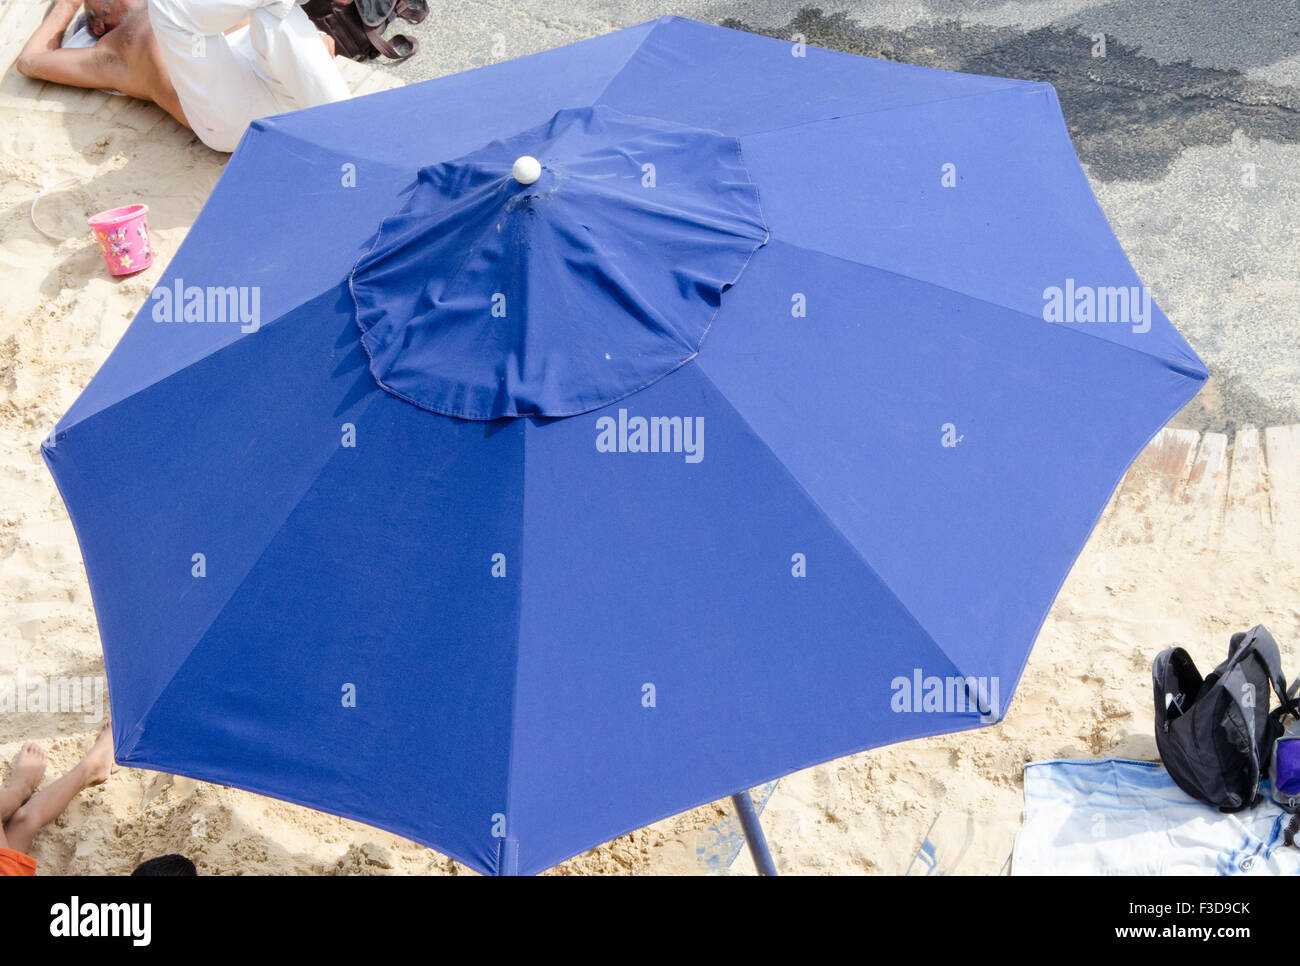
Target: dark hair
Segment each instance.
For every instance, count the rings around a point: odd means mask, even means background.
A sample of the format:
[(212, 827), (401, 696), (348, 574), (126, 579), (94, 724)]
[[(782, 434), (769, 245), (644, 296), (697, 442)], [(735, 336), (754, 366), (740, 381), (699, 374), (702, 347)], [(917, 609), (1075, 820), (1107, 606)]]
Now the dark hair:
[(135, 876), (197, 876), (196, 867), (190, 859), (178, 854), (168, 854), (145, 861), (138, 866), (130, 875)]

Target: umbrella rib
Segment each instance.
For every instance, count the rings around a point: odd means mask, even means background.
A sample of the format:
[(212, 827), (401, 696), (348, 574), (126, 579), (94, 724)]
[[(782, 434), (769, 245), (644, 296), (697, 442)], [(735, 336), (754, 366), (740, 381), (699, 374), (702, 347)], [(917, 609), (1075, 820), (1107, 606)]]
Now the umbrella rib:
[(701, 376), (718, 395), (775, 461), (806, 501), (839, 538), (847, 548), (900, 606), (912, 620), (938, 652), (948, 659), (957, 673), (965, 676), (960, 666), (921, 622), (912, 609), (866, 558), (855, 544), (846, 536), (841, 528), (771, 447), (759, 431), (732, 403), (726, 394), (708, 374), (700, 360), (706, 358), (703, 354), (697, 358), (697, 368)]
[[(521, 566), (521, 579), (518, 595), (519, 604), (515, 629), (515, 650), (512, 674), (509, 714), (510, 735), (506, 755), (505, 784), (504, 796), (507, 838), (496, 840), (498, 844), (498, 875), (503, 857), (501, 851), (512, 840), (518, 845), (517, 837), (512, 834), (515, 819), (513, 797), (515, 784), (514, 779), (516, 752), (518, 746), (517, 729), (518, 720), (516, 711), (519, 686), (520, 651), (522, 646), (524, 622), (523, 613), (526, 599), (523, 581), (527, 579), (527, 566)], [(526, 557), (525, 553), (527, 506), (527, 455), (530, 420), (525, 420), (521, 440), (521, 486), (519, 524), (519, 545), (520, 565), (524, 564)]]
[[(399, 174), (409, 175), (411, 168), (405, 165), (397, 165), (380, 157), (374, 157), (362, 151), (354, 151), (350, 143), (346, 155), (324, 144), (306, 137), (286, 127), (281, 121), (294, 118), (292, 114), (276, 116), (255, 120), (250, 127), (258, 132), (274, 133), (276, 137), (288, 139), (317, 151), (325, 150), (344, 160), (361, 160), (381, 166)], [(299, 158), (311, 164), (318, 164), (322, 163), (319, 159)], [(244, 149), (242, 143), (230, 160), (236, 160), (238, 153)], [(226, 170), (230, 170), (233, 166), (228, 164)], [(391, 92), (375, 92), (380, 95)], [(250, 136), (249, 143), (254, 140)]]
[[(1029, 312), (936, 282), (892, 270), (879, 265), (853, 259), (805, 245), (782, 241), (782, 245), (808, 254), (830, 258), (848, 264), (866, 268), (941, 290), (971, 301), (988, 305), (1017, 315), (1041, 325), (1073, 333), (1081, 337), (1096, 339), (1102, 338), (1082, 329), (1063, 324), (1050, 323)], [(1190, 367), (1184, 360), (1147, 351), (1124, 342), (1102, 339), (1118, 348), (1124, 349), (1161, 362), (1174, 371), (1188, 378), (1204, 381), (1208, 374)]]
[(589, 106), (595, 106), (601, 103), (612, 84), (619, 79), (635, 57), (639, 54), (646, 43), (664, 24), (662, 17), (646, 33), (640, 42), (633, 47), (616, 71), (611, 75)]
[[(815, 118), (782, 127), (760, 129), (738, 134), (727, 132), (716, 132), (738, 138), (792, 129), (816, 123), (848, 117), (854, 117), (916, 107), (1013, 90), (1051, 87), (1049, 83), (1006, 78), (997, 78), (1008, 82), (1004, 85), (967, 94), (959, 94), (903, 105), (896, 105), (859, 112)], [(622, 75), (644, 46), (659, 28), (665, 25), (665, 20), (660, 20), (645, 36), (629, 54), (627, 58), (592, 102), (592, 106), (603, 103), (609, 89)], [(923, 71), (936, 70), (913, 64), (896, 65)], [(827, 48), (815, 48), (828, 53), (841, 53)], [(753, 37), (762, 37), (763, 35), (749, 34)], [(960, 73), (956, 72), (938, 71), (942, 73)], [(746, 30), (736, 32), (750, 34)], [(673, 17), (666, 21), (671, 24)]]
[[(131, 400), (142, 392), (164, 384), (186, 372), (190, 368), (216, 356), (281, 321), (287, 316), (297, 311), (310, 302), (338, 286), (331, 286), (298, 301), (268, 322), (261, 323), (256, 332), (244, 334), (224, 344), (209, 348), (199, 354), (185, 357), (173, 370), (162, 377), (139, 387), (99, 409), (94, 410), (78, 417), (74, 422), (59, 427), (56, 442), (61, 439), (74, 428), (93, 421)], [(142, 308), (131, 324), (132, 329), (140, 320), (146, 308)], [(170, 284), (170, 279), (165, 279), (166, 284)]]
[[(264, 546), (244, 571), (239, 580), (233, 583), (230, 593), (195, 637), (186, 654), (166, 681), (159, 689), (139, 718), (131, 727), (134, 737), (126, 747), (119, 749), (120, 755), (124, 757), (136, 746), (144, 731), (144, 723), (153, 708), (170, 687), (229, 604), (238, 593), (248, 576), (265, 556), (294, 513), (325, 471), (342, 452), (336, 445), (332, 454), (319, 467), (290, 506), (277, 526), (268, 536)], [(358, 418), (384, 393), (377, 391), (371, 394), (358, 414)]]
[[(109, 410), (149, 387), (158, 384), (242, 340), (235, 339), (228, 343), (206, 351), (197, 356), (185, 358), (175, 369), (162, 379), (157, 380), (139, 388), (97, 410), (81, 415), (75, 421), (61, 427), (61, 432), (65, 432), (101, 413)], [(255, 120), (250, 128), (250, 132), (240, 144), (231, 158), (232, 162), (236, 161), (242, 153), (248, 151), (255, 140), (255, 135), (273, 132), (275, 137), (293, 140), (294, 142), (320, 150), (323, 146), (285, 129), (270, 118)], [(369, 162), (399, 173), (405, 173), (407, 169), (389, 162), (361, 154), (356, 155)], [(260, 329), (272, 325), (285, 315), (295, 310), (307, 301), (325, 293), (326, 289), (287, 309), (270, 322), (262, 323)], [(209, 199), (218, 198), (222, 180), (234, 168), (233, 164), (228, 163)], [(127, 331), (127, 333), (141, 321), (141, 316), (149, 309), (148, 298), (140, 308)], [(175, 274), (170, 265), (163, 278), (157, 283), (156, 288), (172, 284)], [(176, 259), (184, 256), (186, 241), (176, 253)], [(73, 407), (74, 411), (77, 405), (75, 402)], [(199, 212), (201, 220), (203, 212)], [(351, 273), (351, 266), (347, 271)], [(175, 258), (172, 265), (176, 264)], [(114, 357), (110, 354), (110, 360)], [(201, 223), (196, 221), (196, 225)]]
[(1014, 80), (1004, 86), (963, 94), (959, 94), (906, 104), (894, 105), (844, 114), (836, 114), (799, 121), (793, 124), (770, 128), (757, 129), (733, 136), (740, 139), (794, 130), (811, 125), (903, 110), (909, 110), (949, 102), (1006, 93), (1010, 91), (1024, 92), (1028, 90), (1046, 88), (1051, 89), (1051, 85), (1046, 82), (1034, 82)]

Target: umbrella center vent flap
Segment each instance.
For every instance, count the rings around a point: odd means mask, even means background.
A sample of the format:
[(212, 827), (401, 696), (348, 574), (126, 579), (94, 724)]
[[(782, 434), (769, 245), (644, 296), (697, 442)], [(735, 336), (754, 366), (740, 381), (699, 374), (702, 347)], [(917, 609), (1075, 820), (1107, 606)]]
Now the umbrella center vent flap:
[(754, 252), (769, 239), (758, 196), (736, 140), (713, 131), (598, 107), (560, 110), (546, 123), (458, 158), (422, 168), (400, 207), (384, 220), (350, 276), (357, 321), (376, 382), (394, 395), (429, 411), (474, 420), (527, 416), (564, 417), (591, 411), (646, 387), (697, 355), (726, 289), (739, 279)]

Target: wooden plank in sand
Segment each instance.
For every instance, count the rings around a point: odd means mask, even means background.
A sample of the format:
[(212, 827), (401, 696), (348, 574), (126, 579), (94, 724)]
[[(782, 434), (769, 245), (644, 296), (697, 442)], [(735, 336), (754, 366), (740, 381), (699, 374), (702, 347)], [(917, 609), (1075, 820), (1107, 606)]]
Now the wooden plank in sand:
[(135, 99), (125, 96), (111, 95), (93, 112), (95, 117), (104, 120), (111, 120), (119, 113), (133, 103)]
[(353, 96), (363, 96), (367, 94), (403, 86), (405, 82), (400, 78), (386, 71), (374, 67), (371, 63), (355, 61), (347, 58), (335, 57), (335, 63)]
[(32, 106), (39, 110), (62, 112), (84, 113), (81, 108), (88, 95), (95, 93), (88, 89), (46, 82), (42, 84), (36, 100)]
[(1197, 431), (1167, 428), (1160, 431), (1137, 458), (1122, 482), (1106, 520), (1106, 531), (1111, 542), (1118, 545), (1155, 542), (1167, 529), (1166, 518), (1173, 508), (1175, 493), (1189, 474), (1200, 438)]
[(129, 127), (141, 133), (147, 133), (161, 121), (169, 116), (159, 107), (153, 103), (130, 98), (124, 98), (128, 103), (115, 114), (114, 119), (116, 123)]
[[(1164, 469), (1168, 475), (1168, 504), (1157, 526), (1155, 542), (1162, 547), (1179, 544), (1182, 538), (1179, 528), (1186, 515), (1189, 499), (1201, 497), (1199, 482), (1207, 467), (1207, 462), (1212, 459), (1216, 444), (1212, 442), (1207, 445), (1202, 434), (1192, 430), (1172, 430), (1187, 447), (1182, 460), (1167, 460)], [(1211, 504), (1210, 531), (1204, 531), (1200, 538), (1203, 545), (1206, 532), (1211, 532), (1218, 512), (1218, 504)], [(1221, 496), (1216, 490), (1212, 498), (1221, 503)]]
[(350, 91), (355, 91), (356, 87), (368, 78), (371, 68), (360, 62), (344, 57), (335, 57), (334, 62)]
[(353, 91), (353, 96), (361, 96), (389, 89), (393, 86), (391, 82), (395, 79), (385, 72), (371, 68), (369, 76), (360, 83)]
[(8, 71), (13, 65), (26, 42), (44, 17), (47, 7), (45, 3), (28, 0), (8, 0), (0, 9), (0, 71)]
[(150, 131), (150, 141), (165, 141), (173, 145), (176, 150), (183, 150), (196, 138), (192, 130), (179, 122), (164, 111), (163, 116)]
[(0, 106), (21, 108), (30, 107), (40, 92), (43, 85), (39, 82), (23, 76), (13, 66), (25, 43), (44, 17), (46, 5), (25, 0), (10, 0), (0, 17), (0, 72), (3, 76), (0, 80)]
[(186, 151), (199, 140), (191, 129), (181, 124), (169, 115), (164, 114), (164, 118), (150, 131), (150, 142), (165, 144), (178, 152)]
[(386, 72), (380, 71), (376, 71), (377, 75), (383, 78), (383, 83), (379, 90), (393, 90), (405, 86), (405, 81)]
[(1259, 431), (1255, 426), (1247, 425), (1238, 429), (1233, 443), (1223, 526), (1224, 530), (1220, 549), (1226, 551), (1258, 552), (1270, 527), (1271, 519), (1264, 483)]
[(1271, 427), (1265, 430), (1264, 437), (1270, 512), (1273, 526), (1273, 539), (1275, 551), (1280, 555), (1300, 550), (1300, 424), (1287, 426)]
[(0, 82), (0, 107), (7, 107), (19, 109), (30, 109), (34, 104), (40, 92), (42, 84), (20, 74), (11, 67)]
[(96, 113), (109, 99), (116, 96), (106, 91), (98, 90), (88, 90), (84, 99), (76, 109), (79, 113), (88, 114), (88, 115)]
[(17, 0), (0, 0), (0, 35), (3, 34), (5, 21), (8, 17), (12, 16), (14, 11), (21, 5)]
[(1227, 458), (1228, 440), (1226, 435), (1218, 433), (1204, 433), (1201, 438), (1190, 468), (1181, 486), (1176, 489), (1169, 518), (1169, 528), (1165, 539), (1172, 544), (1192, 548), (1217, 545), (1222, 522), (1227, 490), (1228, 465)]

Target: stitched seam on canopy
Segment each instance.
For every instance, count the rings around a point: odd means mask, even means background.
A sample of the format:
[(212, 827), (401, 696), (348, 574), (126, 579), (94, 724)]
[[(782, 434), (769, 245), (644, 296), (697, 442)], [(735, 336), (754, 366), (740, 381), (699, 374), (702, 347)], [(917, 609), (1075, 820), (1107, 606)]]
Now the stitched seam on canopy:
[(1050, 323), (1028, 312), (935, 282), (891, 270), (878, 265), (845, 257), (808, 246), (784, 241), (778, 238), (777, 244), (810, 254), (822, 256), (853, 265), (880, 272), (927, 286), (976, 302), (988, 305), (1025, 318), (1047, 327), (1075, 333), (1080, 336), (1101, 341), (1163, 363), (1173, 371), (1187, 378), (1202, 382), (1208, 377), (1185, 371), (1186, 361), (1137, 348), (1126, 343), (1104, 339), (1085, 330), (1073, 327), (1066, 323)]
[[(523, 418), (536, 415), (546, 418), (563, 418), (592, 411), (614, 403), (645, 388), (679, 368), (698, 354), (698, 346), (695, 352), (685, 357), (670, 368), (639, 386), (616, 397), (604, 400), (590, 407), (565, 413), (519, 413), (513, 410), (488, 418), (470, 415), (462, 411), (437, 407), (396, 390), (376, 374), (372, 366), (367, 367), (377, 385), (384, 391), (422, 410), (446, 416), (482, 422), (488, 422), (502, 418)], [(355, 275), (359, 264), (371, 255), (382, 238), (384, 227), (389, 219), (386, 218), (381, 224), (373, 243), (354, 265), (348, 277), (348, 287), (354, 306), (354, 323), (361, 332), (360, 342), (370, 362), (374, 362), (374, 355), (365, 337), (367, 333), (360, 325), (361, 309), (355, 286)], [(411, 190), (412, 196), (418, 184), (418, 180)]]
[[(763, 211), (760, 193), (744, 160), (740, 139), (710, 131), (730, 140), (735, 146), (737, 160), (745, 174), (753, 194), (760, 224), (763, 230), (763, 238), (754, 245), (733, 277), (719, 288), (719, 301), (701, 333), (693, 352), (683, 358), (674, 365), (637, 386), (613, 397), (603, 399), (583, 408), (565, 412), (521, 413), (514, 409), (486, 418), (417, 400), (391, 387), (369, 367), (374, 380), (383, 390), (400, 399), (423, 410), (447, 416), (482, 422), (488, 422), (502, 418), (523, 418), (534, 416), (545, 418), (565, 418), (591, 412), (622, 400), (652, 385), (697, 357), (706, 337), (723, 306), (723, 293), (741, 278), (757, 251), (769, 243), (772, 237), (770, 227)], [(371, 255), (381, 240), (385, 224), (395, 215), (383, 220), (370, 248), (359, 257), (348, 276), (348, 288), (354, 305), (354, 322), (360, 331), (361, 309), (355, 286), (355, 276), (358, 266)], [(361, 330), (361, 344), (371, 362), (375, 358), (366, 339), (367, 330)], [(418, 185), (418, 180), (409, 191), (412, 196)], [(405, 208), (409, 197), (400, 210)], [(611, 110), (620, 110), (607, 105)]]
[[(1009, 81), (1005, 86), (966, 94), (960, 94), (928, 100), (906, 105), (897, 105), (849, 114), (831, 115), (827, 117), (816, 118), (779, 128), (766, 128), (746, 132), (740, 135), (729, 135), (737, 138), (788, 130), (814, 123), (917, 107), (1014, 90), (1023, 90), (1049, 88), (1052, 86), (1045, 82), (1036, 82), (1007, 78), (998, 78)], [(660, 27), (665, 25), (660, 21), (633, 50), (623, 65), (610, 79), (591, 105), (603, 104), (610, 87), (626, 71), (632, 60)], [(900, 66), (918, 68), (922, 70), (928, 69), (918, 65), (904, 64)], [(841, 53), (825, 48), (818, 48), (833, 53)], [(711, 130), (706, 127), (701, 130)]]
[[(260, 125), (260, 130), (275, 134), (279, 137), (290, 139), (315, 151), (328, 151), (333, 155), (354, 161), (359, 160), (378, 165), (399, 174), (407, 174), (407, 167), (379, 157), (371, 157), (363, 151), (352, 151), (350, 145), (346, 152), (342, 151), (303, 136), (276, 123), (279, 117), (290, 117), (289, 114), (276, 114), (276, 116), (262, 118), (258, 121), (253, 121), (253, 125)], [(298, 160), (315, 165), (321, 164), (321, 160), (298, 156)], [(387, 91), (376, 91), (376, 94), (387, 94)], [(226, 170), (230, 170), (230, 165), (226, 165)]]
[(527, 532), (527, 479), (528, 463), (527, 456), (529, 423), (524, 421), (521, 433), (520, 517), (519, 530), (520, 534), (518, 599), (519, 603), (515, 631), (515, 648), (513, 676), (509, 712), (509, 735), (506, 759), (505, 782), (506, 838), (498, 841), (503, 844), (514, 838), (519, 849), (518, 837), (512, 834), (515, 819), (514, 798), (514, 776), (516, 752), (518, 746), (517, 727), (518, 718), (517, 711), (520, 676), (519, 672), (524, 635), (524, 609), (526, 601), (524, 582), (527, 577), (525, 544)]
[(601, 103), (609, 88), (625, 71), (633, 59), (640, 53), (642, 48), (653, 35), (665, 24), (662, 19), (657, 21), (634, 48), (630, 51), (620, 67), (610, 77), (588, 106), (594, 107)]
[(1013, 81), (1005, 86), (964, 94), (959, 94), (911, 103), (894, 105), (856, 112), (809, 119), (781, 127), (760, 129), (746, 132), (735, 136), (739, 138), (755, 137), (795, 130), (810, 125), (861, 117), (901, 110), (909, 110), (954, 101), (1006, 93), (1010, 91), (1026, 92), (1032, 90), (1040, 90), (1052, 86), (1044, 82), (1033, 82)]
[[(348, 274), (348, 287), (354, 306), (354, 321), (360, 332), (360, 339), (370, 361), (374, 363), (374, 355), (367, 340), (370, 330), (361, 327), (361, 308), (356, 289), (356, 274), (361, 264), (371, 257), (379, 246), (389, 222), (406, 215), (408, 207), (414, 200), (420, 181), (418, 176), (408, 191), (405, 198), (395, 212), (382, 219), (370, 247), (357, 258)], [(488, 225), (474, 240), (473, 245), (467, 246), (461, 259), (447, 277), (449, 283), (460, 277), (466, 266), (482, 245), (484, 238), (490, 237), (492, 225)], [(485, 184), (484, 188), (487, 194), (495, 194), (500, 188)], [(375, 380), (384, 386), (377, 374)]]
[(335, 285), (326, 288), (309, 297), (303, 299), (287, 309), (270, 321), (259, 324), (257, 331), (244, 334), (230, 342), (188, 359), (174, 370), (161, 378), (144, 385), (102, 408), (86, 414), (62, 429), (59, 434), (60, 438), (76, 427), (89, 423), (129, 401), (144, 391), (160, 386), (181, 375), (192, 367), (217, 356), (247, 339), (280, 322), (287, 316), (297, 311), (310, 302), (328, 293)]
[(698, 351), (687, 356), (668, 369), (650, 379), (642, 385), (629, 390), (618, 396), (593, 404), (588, 408), (562, 413), (549, 412), (545, 413), (538, 412), (520, 413), (512, 411), (489, 417), (473, 416), (447, 409), (442, 409), (412, 398), (394, 389), (377, 377), (373, 377), (375, 382), (387, 393), (422, 410), (439, 415), (484, 423), (508, 418), (512, 419), (533, 418), (553, 419), (564, 418), (580, 415), (600, 409), (626, 398), (652, 385), (697, 357)]
[[(1026, 650), (1017, 670), (1007, 699), (1003, 704), (1003, 712), (1009, 709), (1010, 701), (1023, 675), (1032, 654), (1032, 644), (1036, 642), (1061, 592), (1110, 502), (1108, 498), (1097, 510), (1089, 527), (1079, 540), (1067, 567), (1049, 599), (1043, 608), (1035, 627), (1030, 648)], [(1168, 422), (1196, 395), (1193, 391), (1187, 400), (1177, 401), (1172, 410), (1162, 417), (1143, 442), (1122, 464), (1107, 492), (1112, 497), (1122, 483), (1129, 470), (1151, 442), (1165, 427)]]
[[(720, 293), (735, 285), (742, 276), (757, 252), (771, 241), (771, 230), (763, 210), (760, 192), (744, 159), (742, 146), (739, 138), (732, 138), (735, 147), (737, 162), (744, 171), (752, 189), (760, 223), (764, 230), (764, 237), (751, 251), (733, 279), (722, 287)], [(722, 309), (723, 303), (720, 294), (720, 300), (718, 305), (701, 335), (696, 347), (696, 355), (698, 355), (708, 334)]]
[(912, 609), (874, 567), (840, 527), (776, 453), (758, 430), (731, 401), (724, 391), (715, 383), (702, 366), (697, 365), (696, 370), (767, 452), (806, 501), (825, 522), (831, 530), (898, 604), (922, 632), (936, 650), (948, 660), (959, 674), (966, 676), (958, 664), (914, 613)]
[[(138, 732), (131, 748), (135, 747), (143, 733), (143, 725), (152, 709), (167, 691), (194, 654), (211, 629), (243, 586), (249, 575), (267, 554), (287, 525), (289, 520), (329, 466), (340, 456), (341, 448), (336, 446), (333, 454), (322, 463), (287, 511), (277, 527), (267, 536), (265, 545), (244, 571), (239, 580), (233, 584), (229, 594), (195, 638), (188, 651), (166, 682), (157, 692), (139, 719), (132, 727)], [(364, 406), (357, 414), (357, 419), (366, 412), (379, 396), (372, 393)]]
[[(143, 390), (166, 380), (208, 357), (223, 351), (241, 340), (236, 338), (230, 343), (181, 362), (174, 371), (169, 373), (161, 379), (156, 380), (129, 393), (124, 397), (77, 418), (75, 422), (70, 423), (63, 428), (64, 433), (125, 401)], [(322, 149), (323, 145), (310, 141), (295, 133), (288, 131), (273, 123), (274, 118), (264, 118), (253, 122), (231, 158), (231, 162), (237, 161), (240, 154), (250, 149), (255, 140), (254, 134), (266, 135), (272, 131), (278, 137), (291, 139), (300, 144), (306, 145), (318, 150)], [(228, 163), (219, 177), (210, 197), (216, 197), (222, 183), (235, 166), (233, 163)], [(381, 159), (364, 157), (365, 160), (401, 174), (402, 169), (398, 166)], [(262, 324), (259, 329), (271, 325), (306, 302), (324, 293), (325, 289), (289, 309), (272, 321)], [(202, 210), (192, 226), (191, 235), (194, 227), (199, 227), (204, 214)], [(133, 324), (147, 308), (147, 303), (136, 314)], [(182, 248), (176, 252), (178, 256), (182, 254), (186, 243), (182, 241)], [(330, 148), (324, 148), (341, 157), (342, 155)]]

